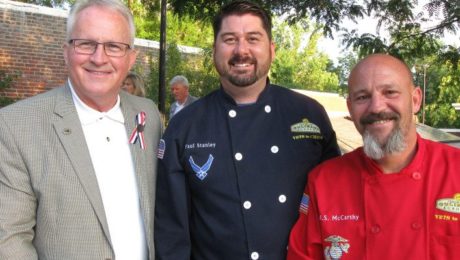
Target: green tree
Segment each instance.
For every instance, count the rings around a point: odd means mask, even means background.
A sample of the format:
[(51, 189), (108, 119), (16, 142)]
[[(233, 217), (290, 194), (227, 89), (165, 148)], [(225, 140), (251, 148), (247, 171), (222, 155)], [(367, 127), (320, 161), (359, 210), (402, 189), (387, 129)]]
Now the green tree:
[(434, 102), (427, 105), (426, 110), (426, 122), (430, 125), (441, 128), (460, 128), (460, 113), (454, 109), (451, 104), (460, 102), (460, 70), (458, 64), (455, 66), (451, 62), (447, 62), (443, 65), (445, 72), (440, 81), (437, 94)]
[(305, 89), (323, 91), (330, 91), (335, 92), (339, 90), (338, 78), (335, 74), (327, 70), (329, 62), (329, 58), (325, 54), (318, 52), (317, 47), (318, 40), (321, 37), (320, 28), (306, 19), (302, 19), (294, 24), (290, 25), (285, 21), (275, 19), (274, 24), (273, 38), (276, 46), (276, 57), (272, 65), (270, 76), (272, 82), (291, 88)]
[(351, 71), (358, 61), (358, 57), (357, 56), (354, 52), (348, 51), (345, 54), (338, 58), (338, 63), (337, 65), (333, 64), (331, 64), (331, 68), (329, 70), (337, 75), (339, 80), (339, 93), (344, 95), (347, 91), (348, 82), (348, 78)]

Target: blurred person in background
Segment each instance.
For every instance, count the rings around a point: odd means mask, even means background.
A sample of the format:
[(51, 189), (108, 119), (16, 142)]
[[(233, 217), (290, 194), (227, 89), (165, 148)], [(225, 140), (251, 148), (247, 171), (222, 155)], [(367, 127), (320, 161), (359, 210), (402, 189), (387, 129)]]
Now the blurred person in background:
[(123, 83), (122, 89), (133, 95), (135, 95), (141, 97), (145, 97), (146, 94), (144, 82), (142, 78), (137, 74), (133, 72), (129, 72)]

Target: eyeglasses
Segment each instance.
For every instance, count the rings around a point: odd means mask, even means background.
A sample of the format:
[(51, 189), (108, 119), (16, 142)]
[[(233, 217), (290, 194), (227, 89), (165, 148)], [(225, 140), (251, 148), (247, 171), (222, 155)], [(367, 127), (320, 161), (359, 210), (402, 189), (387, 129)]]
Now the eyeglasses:
[(75, 52), (79, 54), (83, 54), (90, 55), (94, 54), (99, 44), (102, 44), (104, 51), (107, 56), (116, 57), (122, 57), (126, 55), (127, 51), (132, 47), (128, 44), (117, 42), (108, 42), (100, 43), (92, 40), (82, 39), (72, 39), (67, 43), (73, 44)]

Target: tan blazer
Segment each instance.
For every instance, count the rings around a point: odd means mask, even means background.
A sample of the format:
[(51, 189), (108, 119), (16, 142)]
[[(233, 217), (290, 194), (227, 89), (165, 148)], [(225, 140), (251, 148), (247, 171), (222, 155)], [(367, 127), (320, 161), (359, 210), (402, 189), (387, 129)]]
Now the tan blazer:
[[(65, 260), (76, 259), (115, 259), (106, 218), (96, 178), (77, 112), (72, 100), (70, 89), (66, 86), (58, 88), (14, 104), (0, 110), (0, 259), (47, 259)], [(138, 142), (130, 146), (135, 168), (142, 211), (150, 259), (154, 259), (153, 227), (156, 178), (156, 152), (162, 128), (158, 111), (152, 101), (127, 94), (120, 93), (122, 110), (128, 135), (135, 129), (135, 115), (142, 111), (146, 113), (145, 139), (146, 149), (142, 150)]]

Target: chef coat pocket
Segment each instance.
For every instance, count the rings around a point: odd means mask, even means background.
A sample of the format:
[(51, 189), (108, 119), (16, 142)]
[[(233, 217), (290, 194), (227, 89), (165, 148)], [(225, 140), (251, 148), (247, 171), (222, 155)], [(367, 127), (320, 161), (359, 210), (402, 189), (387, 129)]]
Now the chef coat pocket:
[(431, 238), (430, 259), (460, 259), (460, 236), (437, 235), (432, 235)]

